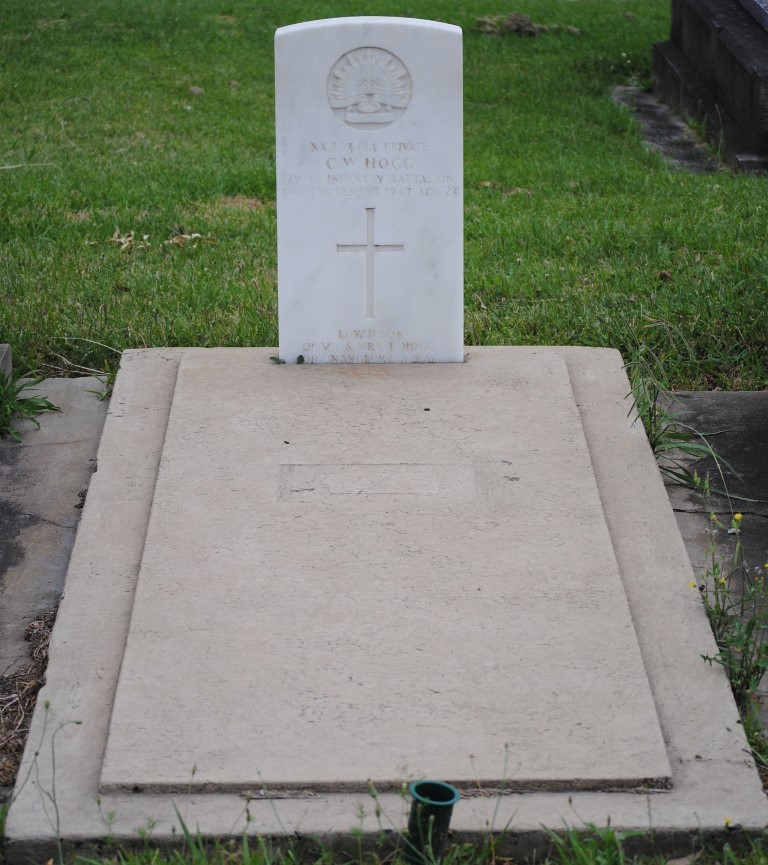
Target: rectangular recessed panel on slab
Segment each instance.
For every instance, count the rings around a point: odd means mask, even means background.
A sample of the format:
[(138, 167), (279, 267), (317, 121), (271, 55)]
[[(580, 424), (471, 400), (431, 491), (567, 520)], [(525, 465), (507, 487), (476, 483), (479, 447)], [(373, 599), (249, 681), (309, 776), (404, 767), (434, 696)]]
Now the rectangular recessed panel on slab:
[(500, 365), (471, 357), (464, 365), (284, 366), (253, 362), (252, 354), (217, 350), (187, 353), (180, 364), (101, 776), (101, 789), (366, 789), (369, 780), (386, 787), (409, 777), (432, 776), (461, 783), (573, 789), (664, 784), (671, 772), (565, 363), (553, 353), (510, 355)]

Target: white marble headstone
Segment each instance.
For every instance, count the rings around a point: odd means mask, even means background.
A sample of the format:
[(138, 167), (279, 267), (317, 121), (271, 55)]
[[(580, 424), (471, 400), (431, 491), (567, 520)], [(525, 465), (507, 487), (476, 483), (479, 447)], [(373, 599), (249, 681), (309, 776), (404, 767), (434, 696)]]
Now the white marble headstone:
[(356, 363), (456, 362), (463, 360), (463, 233), (462, 50), (461, 29), (452, 25), (406, 18), (358, 17), (308, 22), (279, 29), (275, 36), (278, 241), (279, 349), (286, 363)]

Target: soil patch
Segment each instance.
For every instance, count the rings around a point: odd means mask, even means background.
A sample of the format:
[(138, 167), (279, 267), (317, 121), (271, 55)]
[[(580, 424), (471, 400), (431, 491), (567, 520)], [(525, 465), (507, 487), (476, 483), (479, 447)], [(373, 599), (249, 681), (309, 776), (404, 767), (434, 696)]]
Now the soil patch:
[[(34, 619), (26, 629), (25, 638), (30, 644), (30, 663), (22, 670), (10, 676), (0, 676), (0, 803), (8, 798), (16, 776), (26, 741), (38, 693), (45, 680), (45, 673), (48, 661), (48, 648), (51, 633), (56, 616), (57, 607)], [(9, 788), (4, 796), (2, 788)]]

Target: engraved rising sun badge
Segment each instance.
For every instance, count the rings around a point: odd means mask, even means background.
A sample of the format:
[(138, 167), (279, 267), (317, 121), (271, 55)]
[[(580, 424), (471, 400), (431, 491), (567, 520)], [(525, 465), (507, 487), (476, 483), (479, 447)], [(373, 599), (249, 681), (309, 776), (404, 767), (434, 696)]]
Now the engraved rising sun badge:
[(327, 88), (329, 104), (339, 118), (349, 125), (361, 129), (380, 129), (393, 123), (408, 107), (411, 97), (412, 86), (410, 74), (404, 64), (395, 55), (384, 49), (373, 47), (360, 47), (341, 56), (333, 66), (328, 77)]

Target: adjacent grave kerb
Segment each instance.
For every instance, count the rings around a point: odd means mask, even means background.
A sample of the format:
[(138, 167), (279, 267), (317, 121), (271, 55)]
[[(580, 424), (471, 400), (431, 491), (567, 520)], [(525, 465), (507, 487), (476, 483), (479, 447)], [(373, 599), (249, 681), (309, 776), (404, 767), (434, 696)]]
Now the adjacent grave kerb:
[(704, 125), (707, 136), (723, 155), (724, 160), (734, 168), (746, 171), (768, 171), (768, 4), (763, 0), (673, 0), (670, 40), (654, 44), (653, 76), (655, 93), (674, 110), (685, 116), (698, 118)]
[(462, 48), (460, 28), (443, 23), (402, 18), (364, 17), (321, 20), (280, 28), (275, 36), (277, 164), (279, 323), (280, 357), (289, 364), (301, 357), (308, 363), (454, 362), (463, 360), (463, 245)]
[(762, 26), (764, 30), (768, 31), (768, 0), (738, 0), (741, 4)]

